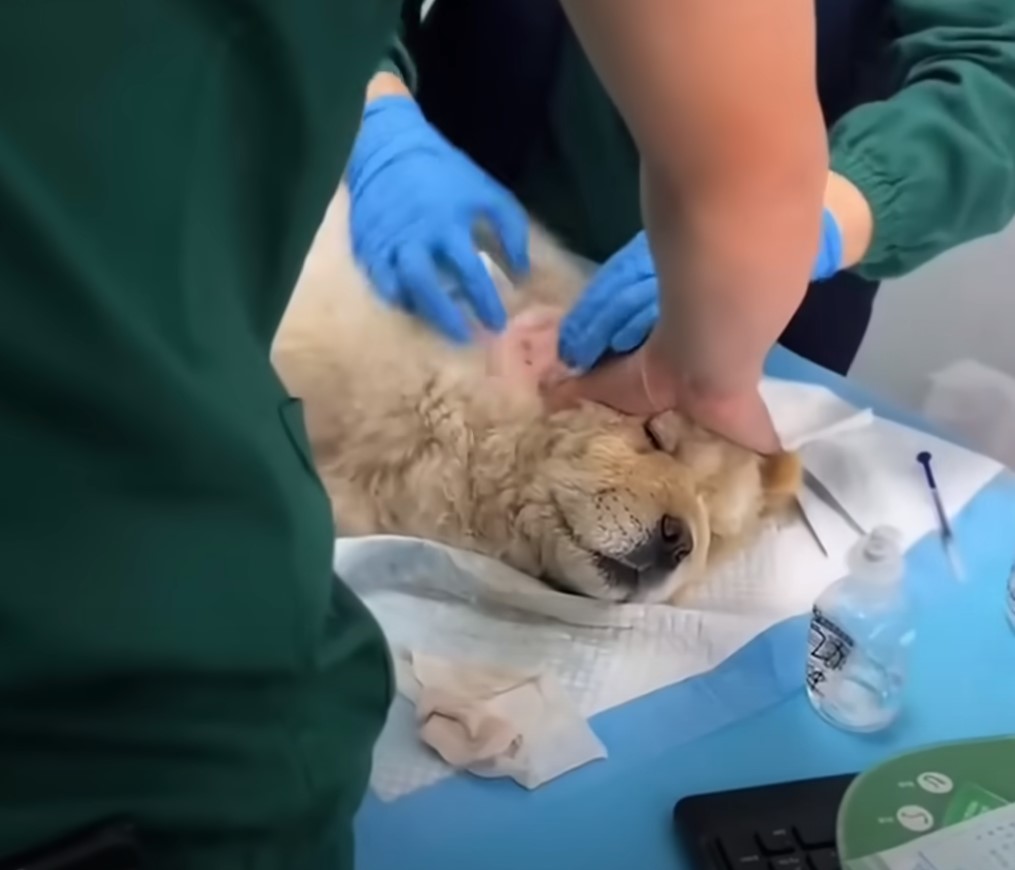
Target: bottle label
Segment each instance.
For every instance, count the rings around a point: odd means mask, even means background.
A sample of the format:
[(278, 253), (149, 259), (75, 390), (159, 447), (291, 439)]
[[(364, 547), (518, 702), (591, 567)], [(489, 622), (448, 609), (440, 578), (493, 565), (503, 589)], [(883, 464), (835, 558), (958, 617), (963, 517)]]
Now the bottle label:
[(809, 647), (806, 672), (807, 687), (815, 694), (822, 695), (825, 687), (835, 674), (843, 668), (855, 646), (855, 642), (851, 636), (815, 606), (813, 609), (809, 632)]

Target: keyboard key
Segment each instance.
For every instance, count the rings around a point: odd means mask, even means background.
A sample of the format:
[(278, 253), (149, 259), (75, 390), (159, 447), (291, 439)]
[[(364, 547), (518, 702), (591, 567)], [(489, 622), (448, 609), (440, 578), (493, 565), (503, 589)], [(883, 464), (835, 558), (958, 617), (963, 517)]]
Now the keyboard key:
[(824, 847), (835, 847), (835, 816), (832, 812), (827, 815), (823, 815), (798, 824), (794, 826), (795, 833), (801, 845), (808, 849)]
[(810, 853), (808, 858), (809, 862), (810, 870), (841, 870), (841, 866), (835, 849), (830, 848)]
[(754, 836), (748, 832), (744, 834), (724, 836), (721, 841), (722, 850), (729, 866), (730, 870), (762, 870), (765, 866), (765, 862)]
[(775, 855), (793, 852), (796, 847), (791, 831), (785, 827), (776, 827), (760, 830), (756, 835), (765, 853), (769, 855)]
[(769, 865), (770, 870), (807, 870), (804, 857), (799, 855), (783, 855), (770, 860)]

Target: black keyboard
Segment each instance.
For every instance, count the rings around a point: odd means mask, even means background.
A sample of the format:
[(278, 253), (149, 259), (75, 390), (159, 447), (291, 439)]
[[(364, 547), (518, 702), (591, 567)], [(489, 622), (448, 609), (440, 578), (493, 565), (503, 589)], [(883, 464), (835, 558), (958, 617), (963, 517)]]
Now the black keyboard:
[(855, 774), (844, 775), (692, 796), (681, 800), (674, 806), (674, 821), (694, 870), (841, 870), (835, 840), (837, 812), (845, 792)]

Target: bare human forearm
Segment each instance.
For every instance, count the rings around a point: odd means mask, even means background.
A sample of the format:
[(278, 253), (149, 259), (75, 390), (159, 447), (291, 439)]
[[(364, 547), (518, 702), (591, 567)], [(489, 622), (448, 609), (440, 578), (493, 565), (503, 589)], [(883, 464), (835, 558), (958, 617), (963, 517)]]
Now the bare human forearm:
[(387, 71), (379, 71), (369, 81), (366, 92), (366, 104), (382, 96), (402, 96), (411, 97), (411, 92), (399, 76)]
[(661, 318), (646, 350), (675, 378), (674, 384), (656, 383), (658, 391), (674, 390), (686, 406), (688, 393), (721, 399), (756, 389), (765, 356), (796, 309), (805, 290), (818, 245), (821, 209), (827, 174), (827, 145), (816, 92), (813, 0), (624, 0), (563, 0), (576, 32), (629, 126), (642, 156), (644, 221), (661, 283)]

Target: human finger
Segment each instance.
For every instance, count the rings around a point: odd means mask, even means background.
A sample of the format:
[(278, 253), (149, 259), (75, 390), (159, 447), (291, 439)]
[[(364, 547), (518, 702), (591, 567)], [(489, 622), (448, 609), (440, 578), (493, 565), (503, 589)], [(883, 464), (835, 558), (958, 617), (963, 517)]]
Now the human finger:
[(507, 264), (512, 273), (517, 276), (528, 275), (531, 267), (529, 253), (529, 221), (524, 209), (513, 201), (510, 194), (498, 190), (499, 195), (492, 198), (482, 211), (482, 216), (487, 219), (495, 231)]
[(399, 282), (405, 293), (413, 311), (422, 319), (448, 338), (458, 343), (467, 343), (471, 337), (471, 331), (464, 314), (443, 285), (437, 268), (430, 253), (423, 245), (414, 243), (406, 245), (398, 251), (397, 270)]
[(659, 318), (658, 300), (654, 299), (635, 312), (627, 322), (615, 331), (610, 342), (610, 349), (616, 353), (628, 353), (640, 347), (647, 339)]
[(479, 321), (490, 330), (500, 333), (506, 325), (507, 314), (493, 279), (482, 261), (470, 235), (463, 231), (456, 231), (451, 234), (441, 246), (441, 254), (459, 279), (463, 293), (469, 301)]

